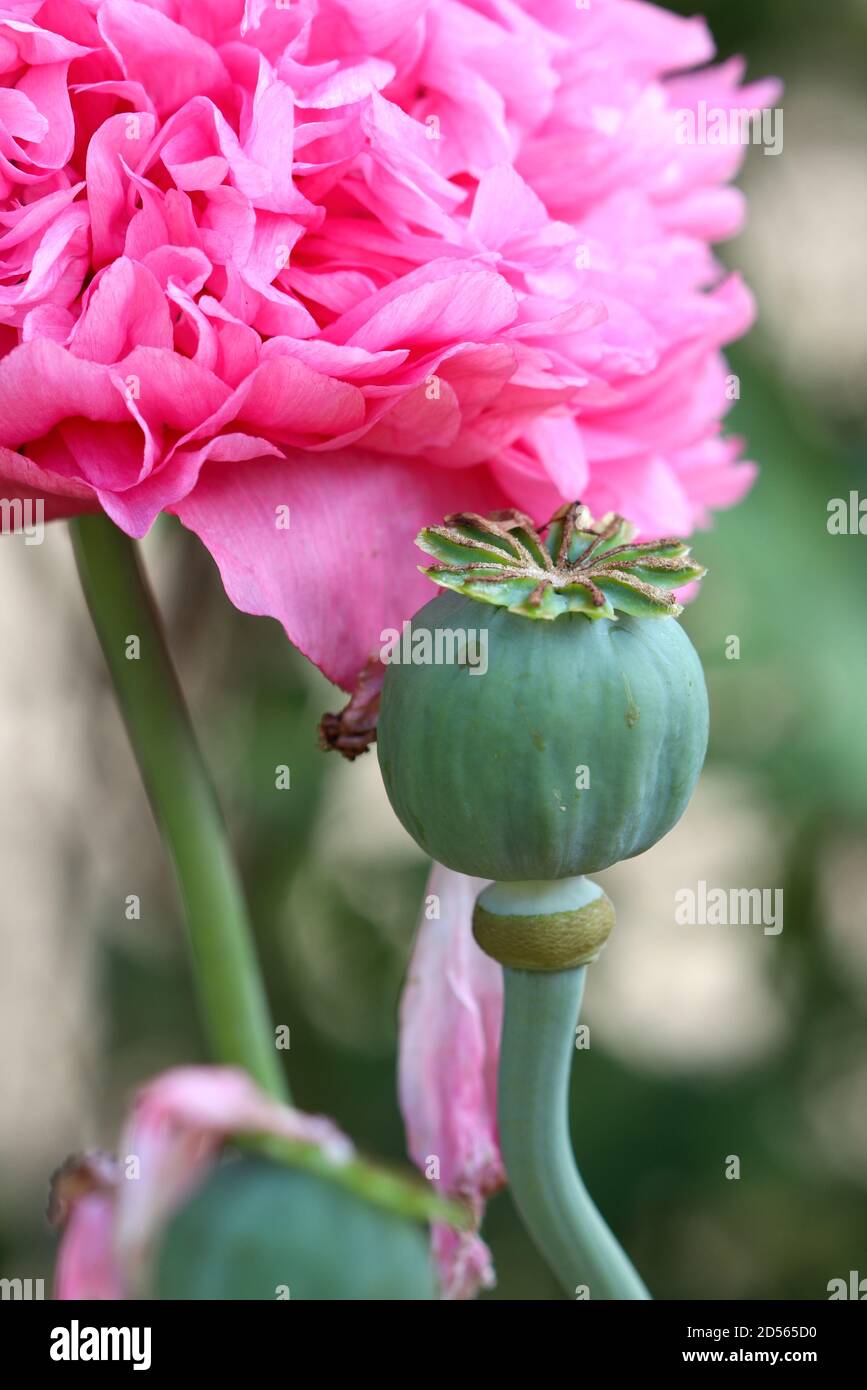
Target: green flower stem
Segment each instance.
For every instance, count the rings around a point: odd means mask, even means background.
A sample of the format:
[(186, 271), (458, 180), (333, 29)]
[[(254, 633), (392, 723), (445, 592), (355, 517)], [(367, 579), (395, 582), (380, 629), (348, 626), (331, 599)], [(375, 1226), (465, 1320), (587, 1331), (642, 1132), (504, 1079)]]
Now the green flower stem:
[(474, 1227), (473, 1215), (465, 1202), (439, 1197), (430, 1184), (377, 1164), (358, 1154), (345, 1161), (336, 1161), (315, 1145), (286, 1139), (272, 1135), (248, 1136), (246, 1147), (278, 1163), (299, 1168), (333, 1182), (376, 1206), (408, 1219), (443, 1223), (459, 1230), (471, 1231)]
[(579, 1286), (587, 1286), (590, 1299), (644, 1300), (651, 1296), (589, 1196), (574, 1160), (569, 1133), (569, 1078), (586, 971), (586, 967), (550, 972), (504, 968), (505, 1002), (499, 1081), (499, 1128), (504, 1161), (514, 1199), (528, 1231), (569, 1294), (574, 1297)]
[[(73, 545), (81, 582), (148, 794), (174, 864), (184, 903), (201, 1011), (213, 1055), (220, 1063), (244, 1067), (267, 1093), (286, 1103), (290, 1096), (279, 1062), (241, 885), (214, 792), (187, 711), (136, 545), (103, 516), (86, 516), (71, 522)], [(410, 1219), (442, 1221), (459, 1229), (470, 1229), (472, 1216), (462, 1204), (442, 1200), (425, 1184), (378, 1166), (359, 1155), (337, 1163), (315, 1145), (264, 1135), (236, 1136), (237, 1146), (327, 1178), (383, 1208)], [(138, 659), (127, 659), (128, 638), (139, 638)]]
[[(202, 1018), (214, 1058), (222, 1064), (244, 1067), (268, 1094), (287, 1101), (288, 1089), (278, 1055), (241, 884), (217, 801), (183, 698), (136, 545), (103, 516), (83, 516), (71, 522), (73, 545), (82, 586), (151, 803), (173, 861), (182, 895)], [(128, 656), (128, 638), (138, 638), (138, 656)]]

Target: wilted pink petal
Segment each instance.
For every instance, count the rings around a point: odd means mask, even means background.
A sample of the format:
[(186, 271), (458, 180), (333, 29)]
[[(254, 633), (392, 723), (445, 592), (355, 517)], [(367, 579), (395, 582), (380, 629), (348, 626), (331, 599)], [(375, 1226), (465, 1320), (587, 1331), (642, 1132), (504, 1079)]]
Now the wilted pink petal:
[(432, 1253), (440, 1275), (442, 1300), (463, 1301), (475, 1299), (481, 1290), (496, 1287), (496, 1278), (490, 1249), (476, 1232), (461, 1232), (440, 1223), (435, 1223), (432, 1229)]
[(115, 1209), (114, 1198), (106, 1193), (94, 1192), (83, 1197), (76, 1203), (70, 1215), (58, 1254), (55, 1273), (54, 1296), (57, 1300), (92, 1300), (107, 1301), (123, 1299), (126, 1295), (113, 1244)]
[[(470, 924), (476, 896), (486, 882), (433, 865), (400, 1011), (399, 1095), (412, 1159), (444, 1193), (465, 1199), (479, 1224), (486, 1198), (506, 1182), (499, 1148), (496, 1109), (496, 1083), (502, 1015), (502, 969), (478, 948)], [(488, 1251), (474, 1233), (460, 1235), (440, 1228), (435, 1234), (434, 1246), (445, 1296), (467, 1298), (494, 1281)]]
[(335, 1163), (352, 1157), (353, 1147), (330, 1119), (305, 1114), (268, 1097), (242, 1069), (198, 1066), (175, 1068), (164, 1073), (138, 1092), (126, 1136), (132, 1138), (145, 1131), (155, 1132), (171, 1129), (197, 1131), (217, 1143), (234, 1133), (268, 1133), (288, 1139), (318, 1145)]

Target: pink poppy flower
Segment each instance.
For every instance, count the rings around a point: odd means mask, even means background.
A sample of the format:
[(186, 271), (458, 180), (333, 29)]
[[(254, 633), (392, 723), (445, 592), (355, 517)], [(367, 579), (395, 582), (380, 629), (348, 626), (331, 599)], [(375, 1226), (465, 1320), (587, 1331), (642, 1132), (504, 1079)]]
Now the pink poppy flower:
[(740, 164), (741, 147), (678, 143), (677, 115), (704, 99), (718, 106), (763, 106), (775, 100), (776, 83), (742, 84), (738, 65), (703, 68), (714, 52), (706, 27), (635, 0), (488, 0), (298, 0), (287, 6), (253, 0), (9, 0), (0, 24), (0, 492), (6, 499), (43, 500), (48, 518), (101, 508), (130, 536), (143, 536), (160, 512), (174, 513), (211, 550), (231, 599), (244, 611), (277, 617), (298, 647), (347, 689), (379, 644), (379, 633), (410, 616), (426, 596), (411, 544), (415, 531), (452, 510), (516, 505), (540, 517), (579, 495), (598, 513), (622, 507), (647, 531), (686, 533), (745, 492), (754, 471), (720, 429), (728, 403), (721, 349), (749, 327), (753, 303), (737, 276), (725, 278), (709, 247), (740, 226), (741, 195), (726, 185)]

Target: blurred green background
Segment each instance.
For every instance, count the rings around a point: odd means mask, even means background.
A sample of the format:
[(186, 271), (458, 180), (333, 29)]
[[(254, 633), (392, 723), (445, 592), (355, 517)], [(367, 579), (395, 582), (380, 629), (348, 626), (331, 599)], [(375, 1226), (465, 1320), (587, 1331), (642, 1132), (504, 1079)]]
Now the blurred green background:
[[(731, 422), (762, 469), (751, 497), (696, 544), (711, 573), (686, 622), (706, 664), (713, 710), (711, 752), (701, 791), (681, 827), (651, 854), (603, 877), (620, 910), (618, 933), (587, 985), (592, 1044), (572, 1078), (575, 1149), (591, 1191), (658, 1298), (825, 1298), (829, 1279), (867, 1270), (867, 575), (864, 537), (828, 535), (828, 499), (867, 492), (864, 137), (867, 120), (867, 4), (854, 0), (821, 7), (804, 0), (721, 0), (704, 6), (722, 56), (748, 52), (750, 76), (773, 72), (785, 79), (785, 151), (776, 159), (752, 150), (743, 182), (751, 199), (750, 228), (722, 254), (745, 272), (760, 301), (761, 325), (729, 358), (742, 386)], [(0, 665), (3, 844), (0, 1225), (0, 1275), (49, 1276), (53, 1246), (42, 1217), (49, 1170), (73, 1148), (112, 1143), (131, 1088), (164, 1065), (205, 1058), (188, 977), (178, 905), (78, 596), (62, 527), (39, 552), (0, 554), (5, 593)], [(350, 766), (316, 748), (316, 722), (342, 699), (289, 648), (275, 623), (242, 617), (226, 601), (208, 556), (170, 523), (147, 543), (181, 672), (242, 860), (276, 1021), (291, 1027), (289, 1062), (297, 1104), (335, 1117), (365, 1150), (395, 1163), (405, 1156), (395, 1092), (396, 1008), (427, 868), (387, 812), (372, 755)], [(754, 927), (674, 927), (673, 891), (702, 879), (723, 886), (783, 888), (786, 920), (778, 937)], [(492, 1298), (550, 1299), (561, 1296), (502, 1194), (491, 1204), (486, 1227), (500, 1279)], [(274, 790), (276, 765), (291, 765), (291, 792)], [(141, 921), (124, 919), (126, 894), (141, 894)], [(728, 1156), (741, 1158), (741, 1178), (725, 1179)], [(725, 655), (731, 635), (741, 642), (738, 660)]]

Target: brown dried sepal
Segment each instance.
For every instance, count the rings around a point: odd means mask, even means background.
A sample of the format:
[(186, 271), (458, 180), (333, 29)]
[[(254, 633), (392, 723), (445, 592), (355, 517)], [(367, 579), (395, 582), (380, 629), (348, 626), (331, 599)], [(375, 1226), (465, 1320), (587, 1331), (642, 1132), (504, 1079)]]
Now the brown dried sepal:
[(382, 686), (387, 670), (378, 657), (373, 657), (364, 665), (348, 704), (338, 713), (325, 713), (319, 725), (319, 745), (326, 751), (338, 751), (351, 762), (367, 751), (375, 741)]
[(75, 1205), (83, 1198), (95, 1192), (104, 1193), (113, 1193), (120, 1179), (120, 1167), (115, 1157), (100, 1149), (72, 1154), (53, 1174), (50, 1181), (49, 1198), (46, 1214), (49, 1225), (55, 1230), (63, 1230)]

